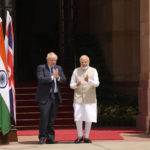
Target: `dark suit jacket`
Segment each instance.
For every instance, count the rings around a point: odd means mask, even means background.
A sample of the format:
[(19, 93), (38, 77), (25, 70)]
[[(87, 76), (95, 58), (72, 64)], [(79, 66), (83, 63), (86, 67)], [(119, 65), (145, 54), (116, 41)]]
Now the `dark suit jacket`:
[[(40, 103), (46, 103), (49, 99), (50, 92), (51, 88), (52, 81), (50, 71), (48, 65), (49, 64), (42, 64), (44, 65), (39, 65), (37, 68), (37, 73), (38, 85), (36, 97), (36, 101)], [(59, 70), (59, 74), (60, 80), (58, 81), (57, 79), (56, 81), (58, 89), (58, 96), (60, 104), (62, 102), (62, 98), (61, 93), (60, 84), (62, 84), (66, 82), (66, 78), (61, 67), (62, 66), (56, 65), (54, 68)]]

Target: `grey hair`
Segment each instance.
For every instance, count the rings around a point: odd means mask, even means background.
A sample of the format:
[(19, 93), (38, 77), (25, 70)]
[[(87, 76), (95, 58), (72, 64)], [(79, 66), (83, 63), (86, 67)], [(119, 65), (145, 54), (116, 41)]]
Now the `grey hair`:
[(86, 55), (82, 55), (79, 60), (81, 61), (82, 58), (85, 57), (89, 60), (87, 61), (90, 61), (89, 57)]

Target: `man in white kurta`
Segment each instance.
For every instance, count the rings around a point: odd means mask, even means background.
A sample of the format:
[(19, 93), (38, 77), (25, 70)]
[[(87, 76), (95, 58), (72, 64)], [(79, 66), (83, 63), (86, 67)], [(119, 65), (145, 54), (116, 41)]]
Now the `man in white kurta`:
[[(71, 79), (70, 86), (70, 88), (74, 89), (74, 101), (73, 105), (74, 109), (74, 120), (75, 120), (78, 133), (78, 137), (75, 141), (75, 143), (80, 143), (83, 141), (86, 143), (90, 143), (92, 142), (89, 138), (88, 139), (91, 128), (92, 122), (97, 122), (97, 106), (96, 89), (99, 85), (99, 80), (97, 70), (94, 68), (89, 66), (89, 61), (90, 63), (89, 57), (85, 55), (82, 55), (80, 58), (80, 67), (75, 69), (73, 72)], [(85, 121), (85, 132), (83, 137), (82, 125), (83, 127), (83, 125), (83, 121)]]

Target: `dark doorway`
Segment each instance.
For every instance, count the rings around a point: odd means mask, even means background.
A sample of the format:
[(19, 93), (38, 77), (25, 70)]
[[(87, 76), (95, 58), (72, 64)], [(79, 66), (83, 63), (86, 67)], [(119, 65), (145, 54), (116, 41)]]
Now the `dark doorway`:
[(51, 51), (53, 51), (58, 54), (59, 54), (58, 47), (59, 43), (58, 42), (58, 33), (59, 35), (58, 26), (58, 22), (59, 18), (58, 14), (58, 1), (56, 0), (44, 0), (40, 1), (34, 0), (16, 0), (16, 38), (17, 42), (16, 47), (17, 58), (16, 62), (17, 68), (17, 79), (15, 79), (19, 82), (27, 82), (36, 81), (36, 69), (38, 64), (41, 64), (46, 62), (46, 54)]

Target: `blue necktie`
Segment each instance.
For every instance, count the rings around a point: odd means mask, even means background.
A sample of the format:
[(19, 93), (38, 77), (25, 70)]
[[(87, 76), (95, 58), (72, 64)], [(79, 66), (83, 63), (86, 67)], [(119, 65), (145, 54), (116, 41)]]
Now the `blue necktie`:
[[(54, 88), (55, 90), (55, 83), (53, 78), (52, 82), (51, 91), (51, 98), (54, 99), (55, 99)], [(53, 75), (53, 68), (51, 68), (51, 75)]]

